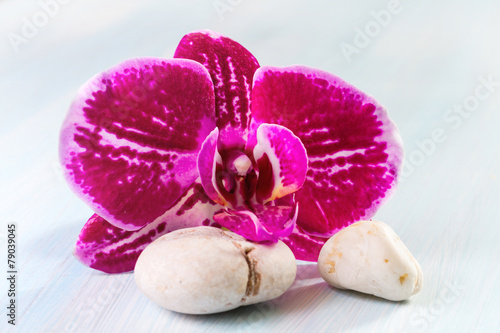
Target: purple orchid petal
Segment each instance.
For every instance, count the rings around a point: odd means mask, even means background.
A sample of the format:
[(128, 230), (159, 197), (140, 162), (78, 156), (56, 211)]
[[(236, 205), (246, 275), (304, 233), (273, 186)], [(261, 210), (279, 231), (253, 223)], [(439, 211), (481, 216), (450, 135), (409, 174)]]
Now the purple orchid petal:
[(206, 196), (200, 183), (196, 181), (183, 196), (158, 220), (137, 231), (127, 231), (114, 226), (96, 214), (91, 217), (85, 225), (80, 234), (73, 254), (86, 266), (108, 273), (119, 273), (132, 271), (138, 257), (145, 247), (160, 236), (177, 229), (206, 225), (214, 225), (212, 218), (213, 214), (223, 208), (219, 205), (215, 204)]
[(261, 124), (256, 131), (256, 139), (257, 143), (253, 150), (253, 155), (258, 166), (259, 170), (259, 178), (256, 189), (257, 201), (265, 203), (283, 197), (296, 191), (303, 185), (305, 180), (307, 169), (308, 160), (306, 150), (300, 139), (293, 134), (290, 130), (282, 126), (273, 124)]
[(217, 127), (204, 141), (198, 157), (198, 168), (202, 184), (208, 196), (214, 201), (222, 205), (236, 208), (244, 205), (250, 200), (254, 193), (257, 182), (255, 170), (254, 172), (251, 160), (246, 156), (244, 152), (237, 150), (228, 151), (224, 150), (220, 153), (218, 149), (219, 133)]
[(66, 178), (75, 193), (82, 199), (98, 214), (115, 226), (128, 230), (136, 230), (151, 222), (158, 222), (161, 215), (165, 213), (197, 178), (196, 159), (203, 141), (215, 126), (213, 85), (206, 69), (195, 61), (180, 59), (166, 60), (151, 58), (141, 58), (126, 61), (92, 78), (80, 89), (77, 99), (73, 102), (63, 126), (60, 139), (60, 156)]
[(248, 127), (250, 120), (250, 113), (249, 102), (253, 76), (259, 65), (254, 56), (240, 44), (222, 35), (209, 31), (200, 31), (191, 33), (183, 37), (176, 50), (174, 57), (190, 59), (197, 61), (207, 68), (213, 81), (215, 89), (215, 105), (217, 126), (220, 130), (221, 141), (218, 142), (228, 148), (244, 148), (246, 140)]
[[(304, 185), (295, 195), (301, 207), (297, 223), (300, 228), (298, 233), (306, 233), (311, 236), (328, 237), (341, 228), (355, 221), (371, 217), (380, 205), (387, 200), (394, 190), (401, 165), (403, 154), (402, 143), (397, 129), (390, 119), (385, 109), (372, 98), (339, 78), (329, 73), (303, 66), (294, 66), (285, 68), (262, 67), (255, 74), (252, 95), (252, 131), (263, 123), (273, 123), (285, 126), (298, 136), (306, 148), (309, 161), (307, 176)], [(302, 259), (300, 243), (294, 243), (296, 247), (295, 252), (298, 259)]]
[(250, 240), (259, 242), (266, 241), (276, 242), (279, 238), (289, 236), (294, 229), (298, 214), (298, 204), (294, 206), (282, 206), (256, 205), (253, 212), (248, 210), (235, 210), (231, 209), (217, 214), (212, 218), (222, 226)]
[(219, 131), (216, 127), (207, 137), (203, 143), (198, 158), (198, 168), (202, 186), (209, 197), (214, 201), (225, 206), (233, 206), (236, 202), (236, 194), (228, 188), (230, 183), (234, 185), (234, 180), (232, 176), (224, 170), (223, 161), (217, 147), (219, 136)]
[(219, 132), (218, 128), (215, 128), (206, 138), (202, 145), (202, 147), (198, 156), (198, 168), (202, 185), (207, 195), (214, 201), (222, 205), (227, 205), (227, 202), (218, 190), (215, 177), (217, 164), (221, 166), (222, 160), (217, 150), (217, 144)]
[(330, 238), (321, 237), (317, 237), (309, 235), (305, 232), (296, 224), (293, 232), (288, 236), (280, 239), (286, 244), (287, 244), (294, 254), (297, 259), (307, 261), (317, 261), (320, 251), (324, 244)]

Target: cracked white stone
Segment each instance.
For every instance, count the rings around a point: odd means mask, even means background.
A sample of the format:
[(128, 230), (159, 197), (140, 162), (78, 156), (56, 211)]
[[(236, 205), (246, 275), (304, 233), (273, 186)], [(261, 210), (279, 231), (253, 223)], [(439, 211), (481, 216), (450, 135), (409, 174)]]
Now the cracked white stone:
[(271, 300), (283, 294), (293, 283), (297, 270), (295, 258), (290, 249), (282, 242), (265, 245), (251, 242), (231, 232), (212, 227), (197, 227), (177, 230), (161, 237), (146, 247), (138, 259), (134, 272), (136, 284), (145, 295), (159, 305), (172, 311), (191, 314), (207, 314), (230, 310), (241, 306)]
[(394, 231), (385, 223), (374, 221), (360, 221), (342, 229), (328, 240), (321, 250), (318, 261), (318, 269), (324, 280), (334, 287), (342, 289), (349, 289), (373, 295), (394, 301), (404, 300), (419, 292), (422, 286), (423, 276), (421, 267)]

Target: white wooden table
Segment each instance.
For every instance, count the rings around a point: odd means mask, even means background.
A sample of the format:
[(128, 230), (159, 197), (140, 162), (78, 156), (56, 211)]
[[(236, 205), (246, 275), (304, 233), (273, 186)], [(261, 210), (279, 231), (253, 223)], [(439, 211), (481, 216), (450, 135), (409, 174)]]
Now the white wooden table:
[[(279, 0), (141, 1), (53, 0), (29, 1), (1, 0), (0, 5), (0, 244), (2, 277), (1, 288), (1, 332), (415, 332), (500, 332), (500, 26), (498, 1), (400, 1), (398, 5), (390, 1), (291, 1)], [(220, 32), (242, 43), (265, 65), (282, 66), (299, 63), (333, 72), (370, 94), (385, 105), (399, 127), (405, 144), (406, 162), (404, 177), (394, 196), (374, 217), (391, 225), (422, 265), (425, 279), (423, 290), (407, 302), (395, 303), (356, 293), (332, 289), (321, 280), (314, 264), (301, 264), (296, 282), (287, 293), (273, 301), (211, 316), (189, 316), (169, 312), (150, 302), (135, 286), (132, 274), (106, 275), (85, 267), (72, 257), (72, 246), (91, 211), (73, 195), (61, 177), (57, 153), (59, 128), (77, 88), (93, 75), (125, 59), (140, 56), (171, 57), (179, 39), (188, 32), (206, 28)], [(8, 325), (7, 225), (17, 224), (17, 301), (16, 326)], [(367, 39), (358, 36), (364, 29), (371, 29)], [(391, 14), (382, 18), (381, 9)], [(35, 29), (24, 27), (36, 23)]]

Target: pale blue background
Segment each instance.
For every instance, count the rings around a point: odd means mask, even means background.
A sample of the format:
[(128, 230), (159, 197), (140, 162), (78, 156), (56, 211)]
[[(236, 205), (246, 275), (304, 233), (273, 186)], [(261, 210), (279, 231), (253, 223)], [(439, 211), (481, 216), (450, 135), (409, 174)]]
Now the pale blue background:
[[(31, 21), (43, 10), (38, 1), (1, 0), (0, 5), (0, 244), (1, 270), (6, 272), (6, 225), (14, 221), (18, 226), (18, 280), (18, 332), (190, 332), (195, 331), (226, 332), (327, 332), (500, 332), (500, 248), (499, 244), (500, 164), (500, 6), (498, 1), (461, 1), (401, 0), (399, 10), (368, 44), (348, 59), (341, 50), (342, 43), (353, 44), (358, 29), (364, 29), (375, 21), (372, 13), (387, 9), (390, 1), (266, 1), (262, 0), (178, 1), (127, 1), (67, 0), (41, 28), (16, 49), (8, 40), (13, 33), (21, 36), (25, 20)], [(333, 290), (321, 280), (314, 265), (300, 265), (297, 280), (291, 289), (278, 300), (217, 315), (197, 317), (176, 314), (159, 308), (137, 290), (131, 274), (108, 276), (86, 268), (71, 256), (76, 235), (92, 212), (71, 193), (61, 178), (57, 154), (58, 132), (65, 113), (79, 86), (96, 73), (129, 58), (140, 56), (171, 57), (178, 41), (189, 31), (208, 28), (224, 34), (243, 44), (265, 65), (305, 64), (332, 72), (372, 95), (386, 107), (399, 127), (404, 141), (407, 159), (404, 177), (394, 196), (375, 216), (393, 227), (421, 264), (425, 275), (423, 291), (406, 302), (394, 303), (356, 293)], [(471, 102), (483, 78), (497, 82), (489, 96), (478, 100), (478, 106), (461, 116), (453, 112), (454, 105)], [(7, 285), (2, 277), (0, 286), (1, 308), (5, 309)], [(0, 310), (0, 328), (8, 328), (4, 309)], [(228, 6), (223, 13), (215, 8), (221, 4)], [(431, 141), (433, 132), (439, 133), (439, 140)]]

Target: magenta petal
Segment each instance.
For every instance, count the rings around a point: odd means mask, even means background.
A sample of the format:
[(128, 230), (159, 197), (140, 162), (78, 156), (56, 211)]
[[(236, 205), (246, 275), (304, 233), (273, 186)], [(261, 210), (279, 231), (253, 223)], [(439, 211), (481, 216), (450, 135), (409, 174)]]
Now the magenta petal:
[(259, 180), (257, 184), (257, 199), (261, 202), (265, 203), (285, 196), (298, 190), (304, 183), (306, 175), (308, 162), (306, 150), (300, 139), (293, 134), (290, 130), (282, 126), (273, 124), (261, 124), (256, 131), (256, 139), (257, 143), (253, 150), (254, 157), (259, 169)]
[(297, 260), (312, 261), (317, 261), (320, 251), (324, 244), (329, 238), (321, 237), (317, 237), (309, 235), (302, 230), (297, 224), (292, 233), (288, 236), (280, 239), (291, 249), (295, 256)]
[(221, 142), (227, 148), (244, 148), (247, 132), (250, 119), (250, 113), (249, 102), (253, 76), (259, 65), (254, 56), (240, 44), (226, 37), (210, 31), (200, 31), (191, 33), (183, 37), (176, 50), (174, 57), (190, 59), (197, 61), (207, 68), (213, 81), (215, 89), (215, 104), (217, 126), (220, 130)]
[(214, 201), (222, 205), (226, 205), (227, 203), (225, 199), (220, 194), (217, 189), (215, 176), (217, 163), (221, 166), (222, 160), (217, 150), (217, 146), (219, 131), (216, 127), (207, 137), (203, 143), (198, 158), (198, 168), (202, 186), (209, 197)]
[(213, 217), (216, 222), (222, 226), (250, 240), (259, 242), (264, 241), (271, 241), (275, 242), (280, 238), (289, 236), (294, 229), (298, 214), (298, 206), (281, 206), (257, 205), (254, 212), (246, 210), (235, 210), (231, 209), (217, 214)]
[(397, 128), (390, 119), (385, 109), (372, 98), (339, 78), (329, 73), (303, 66), (294, 66), (285, 68), (262, 67), (255, 74), (252, 95), (252, 130), (264, 123), (273, 123), (285, 126), (298, 136), (306, 148), (309, 161), (307, 177), (303, 187), (295, 195), (301, 207), (297, 224), (301, 228), (298, 232), (304, 232), (310, 235), (328, 237), (341, 228), (355, 221), (371, 217), (380, 205), (387, 200), (394, 190), (401, 165), (403, 153), (402, 143)]
[(82, 199), (98, 214), (115, 226), (128, 230), (136, 230), (151, 222), (157, 221), (197, 178), (196, 159), (204, 138), (215, 128), (213, 85), (206, 69), (195, 61), (181, 59), (167, 60), (151, 58), (140, 58), (126, 61), (94, 77), (83, 85), (71, 107), (63, 126), (60, 138), (60, 156), (67, 181), (78, 196)]
[(139, 230), (133, 231), (128, 231), (115, 227), (102, 218), (95, 214), (87, 222), (81, 232), (75, 247), (74, 254), (84, 265), (108, 273), (118, 273), (132, 271), (138, 257), (145, 247), (159, 237), (171, 231), (183, 228), (205, 225), (213, 225), (212, 215), (223, 207), (214, 203), (207, 197), (199, 183), (194, 183), (186, 193), (161, 218)]

